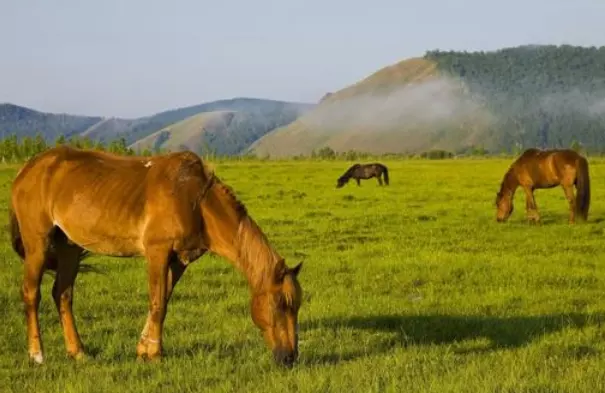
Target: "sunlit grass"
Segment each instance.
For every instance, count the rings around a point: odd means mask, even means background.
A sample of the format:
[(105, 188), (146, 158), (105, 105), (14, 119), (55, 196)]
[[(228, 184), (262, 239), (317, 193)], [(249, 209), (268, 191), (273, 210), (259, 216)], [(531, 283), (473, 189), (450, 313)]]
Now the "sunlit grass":
[[(41, 317), (46, 363), (40, 367), (28, 366), (20, 289), (22, 265), (10, 248), (6, 231), (0, 232), (0, 321), (0, 392), (186, 392), (211, 391), (272, 392), (292, 391), (307, 392), (341, 391), (370, 392), (595, 392), (605, 386), (605, 297), (604, 220), (605, 162), (591, 160), (592, 202), (589, 222), (569, 227), (567, 204), (560, 189), (540, 190), (535, 195), (544, 225), (532, 227), (525, 222), (523, 193), (516, 195), (516, 208), (509, 224), (495, 223), (494, 195), (510, 160), (387, 161), (392, 186), (379, 188), (375, 179), (335, 189), (336, 178), (351, 164), (346, 162), (283, 161), (279, 162), (216, 162), (217, 175), (232, 186), (290, 266), (304, 260), (300, 278), (305, 294), (300, 317), (300, 363), (290, 372), (276, 367), (248, 313), (249, 297), (245, 279), (223, 259), (205, 256), (190, 267), (174, 292), (165, 325), (165, 359), (159, 364), (136, 364), (135, 345), (147, 311), (147, 287), (144, 260), (94, 257), (90, 260), (102, 273), (81, 274), (76, 285), (74, 306), (78, 327), (91, 358), (86, 364), (75, 364), (66, 358), (60, 324), (50, 296), (52, 276), (44, 277)], [(0, 172), (2, 209), (6, 210), (9, 182), (16, 170), (8, 167)]]

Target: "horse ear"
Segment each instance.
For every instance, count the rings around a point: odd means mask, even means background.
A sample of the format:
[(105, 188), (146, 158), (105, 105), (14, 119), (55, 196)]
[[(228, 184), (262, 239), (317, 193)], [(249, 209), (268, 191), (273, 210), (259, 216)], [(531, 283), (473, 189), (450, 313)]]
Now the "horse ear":
[(287, 266), (282, 262), (278, 264), (274, 273), (274, 282), (278, 284), (282, 282), (283, 282), (284, 278), (287, 273)]
[(296, 266), (290, 269), (290, 271), (293, 275), (295, 278), (298, 275), (302, 267), (303, 262), (299, 262)]

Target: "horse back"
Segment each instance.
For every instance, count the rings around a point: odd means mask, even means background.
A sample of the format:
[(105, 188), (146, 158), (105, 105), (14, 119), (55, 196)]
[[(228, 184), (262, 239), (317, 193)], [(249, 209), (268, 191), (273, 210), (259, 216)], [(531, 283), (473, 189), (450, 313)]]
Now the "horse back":
[(13, 183), (11, 200), (20, 221), (28, 215), (38, 215), (48, 225), (60, 227), (71, 240), (79, 244), (91, 244), (91, 251), (107, 254), (120, 255), (141, 253), (144, 242), (153, 238), (174, 238), (186, 231), (200, 231), (199, 215), (192, 214), (199, 197), (198, 193), (207, 178), (203, 163), (194, 153), (182, 152), (148, 158), (138, 157), (123, 157), (107, 153), (76, 149), (62, 146), (48, 151), (34, 158), (23, 167)]
[(541, 150), (532, 148), (525, 151), (515, 162), (513, 166), (520, 179), (521, 184), (533, 184), (537, 186), (548, 188), (553, 187), (559, 184), (565, 176), (572, 172), (571, 176), (575, 176), (576, 169), (580, 155), (572, 149), (555, 149)]

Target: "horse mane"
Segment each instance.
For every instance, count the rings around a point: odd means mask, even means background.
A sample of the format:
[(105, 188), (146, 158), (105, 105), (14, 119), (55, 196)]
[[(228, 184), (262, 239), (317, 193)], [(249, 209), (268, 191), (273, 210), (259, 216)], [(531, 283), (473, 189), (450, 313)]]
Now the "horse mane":
[(360, 167), (361, 165), (358, 163), (357, 163), (353, 165), (340, 177), (340, 179), (344, 179), (349, 178), (352, 176), (354, 170)]
[(357, 163), (353, 165), (344, 173), (350, 175), (353, 171), (361, 166), (359, 163)]
[(238, 261), (236, 261), (237, 266), (244, 272), (253, 289), (259, 290), (272, 283), (277, 269), (285, 269), (285, 262), (280, 256), (272, 247), (267, 237), (250, 215), (245, 205), (235, 194), (232, 188), (221, 182), (216, 183), (220, 191), (229, 198), (239, 217), (239, 224), (236, 235), (234, 239), (234, 244), (237, 249)]
[(221, 181), (217, 185), (222, 192), (227, 196), (228, 196), (234, 208), (235, 208), (240, 219), (240, 222), (249, 217), (248, 215), (248, 211), (246, 207), (242, 201), (238, 198), (232, 188)]
[[(297, 308), (300, 306), (301, 296), (301, 289), (299, 284), (294, 280), (292, 276), (285, 276), (282, 288), (283, 298), (284, 303), (286, 307), (291, 308)], [(296, 306), (295, 303), (299, 303)]]
[(518, 182), (515, 175), (515, 170), (514, 165), (510, 165), (512, 166), (508, 169), (503, 178), (500, 186), (499, 195), (503, 195), (504, 191), (507, 190), (513, 191), (513, 189), (515, 189), (518, 184)]

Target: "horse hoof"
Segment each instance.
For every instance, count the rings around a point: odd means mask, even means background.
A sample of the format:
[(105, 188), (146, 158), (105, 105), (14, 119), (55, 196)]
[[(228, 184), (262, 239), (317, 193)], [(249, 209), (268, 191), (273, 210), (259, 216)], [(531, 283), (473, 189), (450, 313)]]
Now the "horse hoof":
[(140, 364), (147, 363), (158, 363), (161, 361), (162, 355), (158, 354), (151, 356), (148, 353), (137, 355), (136, 362)]
[(29, 359), (31, 363), (39, 365), (43, 364), (44, 360), (42, 353), (38, 352), (39, 353), (29, 354)]
[(159, 354), (154, 354), (156, 355), (148, 355), (147, 360), (148, 363), (160, 363), (162, 358), (163, 357)]
[(77, 362), (86, 363), (89, 359), (85, 352), (81, 351), (74, 354), (69, 354), (70, 357)]

